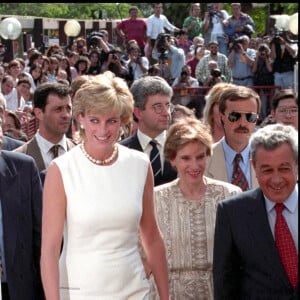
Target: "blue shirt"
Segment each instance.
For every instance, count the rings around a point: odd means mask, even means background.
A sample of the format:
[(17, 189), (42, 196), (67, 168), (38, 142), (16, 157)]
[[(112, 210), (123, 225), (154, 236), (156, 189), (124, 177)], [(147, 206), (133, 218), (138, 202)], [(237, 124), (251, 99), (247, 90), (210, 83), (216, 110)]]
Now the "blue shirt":
[[(167, 53), (167, 57), (171, 62), (169, 65), (172, 80), (180, 76), (182, 69), (182, 68), (185, 64), (185, 54), (183, 50), (182, 49), (172, 45), (169, 46), (170, 49)], [(159, 59), (160, 54), (156, 48), (155, 47), (152, 51), (152, 57), (155, 59)]]
[[(231, 182), (235, 157), (238, 152), (237, 152), (230, 147), (226, 142), (225, 137), (223, 137), (221, 141), (223, 147), (225, 159), (225, 161), (227, 173), (228, 182)], [(251, 178), (251, 174), (250, 151), (250, 147), (248, 144), (247, 147), (241, 152), (240, 153), (242, 157), (242, 159), (239, 164), (243, 172), (247, 179), (250, 190), (252, 187)]]

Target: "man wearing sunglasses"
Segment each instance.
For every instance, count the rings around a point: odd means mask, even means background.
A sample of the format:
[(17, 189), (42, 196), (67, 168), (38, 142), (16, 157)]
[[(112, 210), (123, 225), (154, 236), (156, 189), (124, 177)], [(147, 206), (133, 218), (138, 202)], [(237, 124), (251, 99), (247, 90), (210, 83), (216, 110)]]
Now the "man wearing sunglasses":
[[(255, 128), (261, 106), (261, 102), (258, 94), (250, 88), (242, 86), (233, 86), (225, 89), (220, 96), (219, 105), (219, 114), (224, 132), (224, 137), (219, 141), (213, 145), (213, 154), (207, 163), (206, 175), (210, 177), (239, 185), (244, 191), (258, 187), (258, 183), (253, 169), (250, 163), (250, 157), (249, 140)], [(238, 164), (241, 171), (239, 176), (243, 177), (238, 184), (235, 178), (235, 161), (237, 154), (242, 156)]]

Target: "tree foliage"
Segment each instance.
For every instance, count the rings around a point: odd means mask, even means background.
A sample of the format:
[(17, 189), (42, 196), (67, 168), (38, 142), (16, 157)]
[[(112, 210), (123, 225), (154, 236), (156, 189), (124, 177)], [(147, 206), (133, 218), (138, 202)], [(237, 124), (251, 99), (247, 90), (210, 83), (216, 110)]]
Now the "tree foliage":
[[(95, 19), (124, 19), (129, 17), (128, 10), (130, 6), (134, 5), (140, 8), (140, 17), (146, 18), (153, 13), (152, 7), (151, 3), (71, 3), (2, 3), (0, 6), (0, 14), (5, 15), (17, 15), (54, 18)], [(277, 4), (271, 3), (261, 3), (257, 6), (258, 3), (242, 3), (242, 10), (252, 16), (256, 25), (256, 34), (259, 32), (263, 33), (266, 31), (267, 21), (269, 14), (286, 14), (291, 15), (298, 12), (298, 3), (281, 3)], [(180, 28), (182, 27), (183, 21), (189, 14), (189, 9), (190, 3), (163, 3), (164, 13), (173, 24)], [(201, 17), (203, 17), (206, 10), (207, 4), (202, 2), (201, 7)], [(231, 8), (230, 3), (224, 3), (223, 5), (229, 14), (231, 14)]]

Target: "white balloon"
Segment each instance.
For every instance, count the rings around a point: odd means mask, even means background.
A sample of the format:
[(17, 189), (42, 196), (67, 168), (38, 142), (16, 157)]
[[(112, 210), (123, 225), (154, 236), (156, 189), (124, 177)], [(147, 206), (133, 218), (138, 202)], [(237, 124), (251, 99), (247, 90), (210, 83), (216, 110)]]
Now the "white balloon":
[(291, 17), (290, 17), (288, 26), (291, 33), (295, 35), (298, 35), (298, 13), (293, 14)]
[(285, 14), (281, 14), (283, 15), (279, 15), (276, 19), (276, 21), (275, 26), (280, 30), (288, 31), (288, 27), (290, 16)]
[(79, 35), (81, 28), (81, 27), (78, 21), (74, 20), (71, 20), (67, 21), (64, 27), (64, 31), (67, 36), (71, 37), (75, 37)]
[(9, 17), (10, 18), (5, 18), (0, 24), (0, 34), (3, 39), (15, 40), (20, 36), (22, 29), (22, 27), (20, 21), (15, 18)]

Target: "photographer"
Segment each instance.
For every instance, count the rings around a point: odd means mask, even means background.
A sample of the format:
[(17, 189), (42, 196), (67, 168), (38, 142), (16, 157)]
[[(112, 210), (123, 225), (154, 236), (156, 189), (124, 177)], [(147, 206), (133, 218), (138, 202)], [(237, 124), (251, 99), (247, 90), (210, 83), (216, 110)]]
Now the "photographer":
[(147, 57), (141, 55), (140, 47), (136, 46), (132, 46), (129, 48), (128, 55), (129, 59), (127, 62), (128, 69), (131, 70), (132, 68), (133, 80), (140, 78), (145, 75), (148, 71), (149, 67), (149, 62), (147, 58)]
[(88, 49), (87, 48), (87, 44), (86, 39), (82, 37), (78, 37), (78, 38), (74, 40), (73, 46), (73, 50), (75, 51), (81, 56), (85, 55), (86, 57)]
[[(166, 16), (162, 14), (163, 10), (163, 3), (153, 3), (153, 7), (154, 13), (150, 16), (147, 19), (147, 44), (149, 49), (149, 53), (153, 53), (152, 52), (155, 42), (160, 34), (165, 32), (165, 28), (166, 29), (172, 32), (179, 31), (179, 28), (172, 24), (170, 22)], [(151, 58), (153, 57), (149, 57), (149, 61)]]
[(218, 51), (218, 42), (216, 41), (210, 41), (208, 45), (208, 49), (210, 53), (201, 58), (196, 67), (196, 78), (198, 79), (199, 83), (205, 84), (210, 76), (211, 76), (211, 73), (208, 66), (209, 62), (212, 60), (216, 62), (221, 72), (225, 77), (226, 82), (231, 82), (231, 71), (229, 67), (228, 66), (228, 58), (223, 54)]
[(237, 85), (249, 86), (253, 86), (253, 73), (252, 69), (256, 56), (256, 52), (254, 49), (248, 48), (249, 43), (250, 39), (247, 35), (244, 35), (239, 38), (235, 39), (230, 49), (230, 52), (228, 60), (228, 67), (231, 68), (232, 72), (233, 83)]
[(125, 78), (127, 81), (128, 72), (128, 68), (126, 63), (122, 58), (122, 52), (120, 48), (118, 47), (116, 47), (108, 53), (108, 56), (107, 61), (104, 65), (104, 71), (108, 70), (112, 72), (118, 77)]
[(281, 86), (281, 89), (294, 88), (294, 65), (295, 65), (298, 53), (298, 48), (297, 43), (290, 43), (288, 38), (287, 33), (277, 33), (271, 41), (270, 46), (271, 44), (271, 59), (275, 62), (273, 63), (274, 79), (274, 84), (277, 86)]
[(223, 3), (213, 3), (209, 5), (207, 5), (207, 11), (205, 14), (204, 24), (203, 29), (205, 37), (207, 36), (206, 40), (208, 40), (208, 42), (212, 40), (218, 41), (219, 47), (219, 52), (225, 55), (229, 54), (228, 53), (227, 46), (228, 48), (228, 39), (226, 35), (225, 36), (224, 27), (225, 22), (229, 17), (229, 16), (226, 10), (222, 9), (222, 7)]
[[(272, 61), (270, 57), (270, 49), (268, 45), (264, 43), (261, 43), (258, 48), (256, 58), (253, 65), (252, 70), (254, 74), (254, 78), (253, 80), (255, 86), (270, 86), (274, 85), (273, 65)], [(264, 119), (268, 115), (270, 111), (270, 94), (270, 89), (262, 89), (260, 88), (255, 90), (260, 94), (261, 102), (260, 119)]]
[(222, 74), (220, 68), (219, 70), (218, 65), (216, 61), (212, 60), (208, 62), (208, 68), (210, 72), (210, 74), (206, 81), (205, 83), (204, 81), (204, 86), (209, 87), (211, 87), (218, 83), (225, 82), (226, 82), (226, 77)]
[(242, 36), (247, 35), (249, 38), (254, 33), (255, 29), (255, 24), (252, 18), (247, 14), (242, 12), (241, 9), (241, 3), (231, 3), (232, 10), (232, 14), (228, 19), (223, 22), (224, 26), (224, 31), (228, 38), (228, 43), (232, 42), (235, 39)]
[[(191, 77), (191, 67), (188, 65), (184, 65), (181, 70), (180, 76), (176, 78), (175, 79), (172, 85), (172, 87), (177, 88), (195, 88), (199, 87), (199, 84), (197, 79), (193, 77)], [(185, 96), (176, 98), (175, 102), (185, 106), (189, 104), (192, 98), (188, 95), (183, 95)]]
[(183, 50), (175, 45), (175, 43), (172, 43), (172, 40), (169, 34), (160, 34), (155, 42), (152, 54), (153, 59), (158, 60), (163, 59), (164, 61), (168, 60), (172, 60), (169, 66), (171, 75), (171, 85), (175, 78), (176, 78), (180, 76), (181, 70), (182, 68), (185, 64), (185, 54)]

